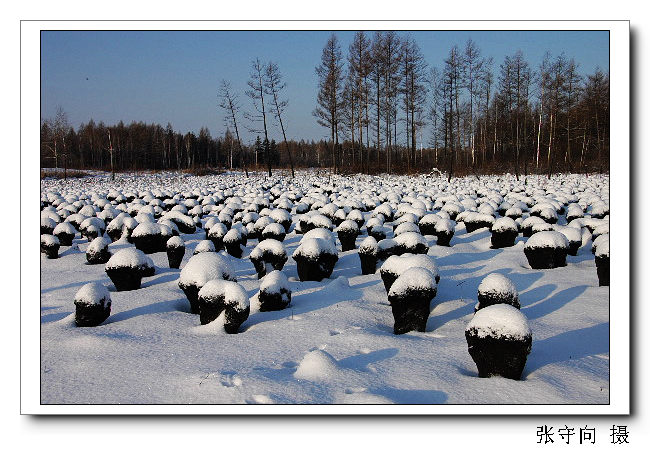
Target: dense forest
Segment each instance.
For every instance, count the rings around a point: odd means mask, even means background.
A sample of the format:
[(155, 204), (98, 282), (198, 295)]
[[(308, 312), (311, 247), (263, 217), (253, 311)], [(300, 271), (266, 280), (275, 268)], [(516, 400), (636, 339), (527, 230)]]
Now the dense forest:
[[(196, 172), (226, 169), (263, 170), (271, 175), (273, 168), (320, 167), (339, 173), (402, 173), (431, 172), (435, 167), (449, 176), (509, 172), (516, 174), (567, 172), (603, 172), (609, 169), (609, 74), (597, 69), (593, 74), (581, 75), (576, 59), (547, 53), (538, 67), (532, 67), (520, 50), (497, 64), (472, 40), (450, 49), (447, 58), (437, 66), (427, 64), (415, 39), (392, 31), (373, 32), (357, 32), (344, 57), (336, 34), (332, 34), (325, 45), (316, 72), (319, 82), (315, 99), (314, 120), (327, 129), (329, 140), (287, 140), (283, 114), (288, 104), (282, 75), (276, 63), (253, 60), (246, 93), (254, 109), (243, 112), (238, 95), (226, 80), (216, 89), (218, 102), (214, 105), (227, 124), (225, 134), (214, 138), (205, 126), (197, 133), (175, 131), (172, 125), (137, 123), (109, 125), (91, 120), (74, 130), (61, 106), (54, 117), (41, 121), (41, 166), (73, 169), (136, 170), (189, 169)], [(255, 131), (256, 141), (245, 144), (240, 138), (240, 130)], [(282, 141), (269, 140), (271, 127)]]

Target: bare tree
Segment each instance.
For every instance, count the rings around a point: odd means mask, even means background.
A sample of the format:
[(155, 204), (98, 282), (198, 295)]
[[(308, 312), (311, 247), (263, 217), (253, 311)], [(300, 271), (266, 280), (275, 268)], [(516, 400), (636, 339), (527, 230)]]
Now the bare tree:
[(319, 78), (319, 90), (317, 98), (318, 107), (312, 113), (317, 119), (319, 125), (329, 128), (331, 133), (333, 163), (334, 173), (337, 169), (338, 131), (341, 119), (343, 99), (342, 91), (343, 89), (343, 65), (340, 46), (336, 35), (332, 34), (328, 40), (323, 50), (320, 65), (316, 67), (316, 72)]
[(470, 137), (471, 159), (473, 168), (476, 164), (475, 151), (475, 131), (474, 127), (475, 123), (474, 109), (475, 101), (479, 87), (479, 82), (481, 77), (484, 60), (481, 56), (480, 50), (474, 41), (470, 37), (466, 44), (463, 57), (463, 82), (468, 91), (469, 97)]
[(271, 96), (271, 112), (279, 122), (283, 136), (284, 142), (289, 159), (292, 177), (295, 178), (293, 159), (290, 151), (282, 118), (282, 114), (288, 104), (288, 101), (279, 99), (282, 91), (286, 87), (286, 83), (282, 81), (282, 77), (277, 64), (273, 62), (269, 62), (266, 67), (265, 82), (265, 86), (266, 94)]
[(246, 177), (248, 177), (248, 174), (245, 157), (243, 152), (237, 124), (237, 118), (240, 108), (236, 94), (233, 93), (230, 82), (222, 80), (220, 88), (220, 107), (226, 111), (226, 122), (234, 128), (239, 151)]
[(370, 72), (371, 63), (370, 50), (370, 40), (366, 37), (365, 33), (361, 31), (356, 33), (349, 47), (348, 66), (348, 72), (350, 76), (353, 103), (357, 107), (356, 112), (357, 116), (355, 122), (359, 132), (358, 136), (359, 140), (360, 158), (363, 166), (363, 130), (365, 125), (366, 131), (366, 139), (367, 143), (366, 150), (366, 167), (369, 163), (369, 99), (369, 93), (368, 80)]
[(264, 97), (265, 93), (264, 86), (264, 65), (257, 57), (252, 63), (251, 73), (248, 85), (251, 89), (245, 92), (253, 102), (257, 114), (247, 114), (248, 119), (255, 123), (261, 121), (263, 126), (262, 131), (253, 128), (253, 132), (264, 132), (264, 153), (268, 168), (268, 176), (272, 177), (270, 150), (266, 117), (266, 110)]
[(402, 42), (401, 57), (402, 71), (403, 75), (402, 82), (402, 90), (404, 101), (407, 144), (407, 150), (410, 144), (410, 155), (409, 164), (415, 165), (416, 155), (416, 139), (418, 129), (424, 125), (422, 113), (428, 90), (426, 83), (426, 69), (427, 65), (417, 43), (408, 36)]

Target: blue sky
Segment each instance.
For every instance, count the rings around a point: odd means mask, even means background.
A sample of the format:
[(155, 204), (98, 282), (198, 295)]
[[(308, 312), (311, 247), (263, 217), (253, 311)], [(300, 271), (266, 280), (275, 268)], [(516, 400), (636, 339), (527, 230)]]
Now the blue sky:
[[(213, 136), (222, 134), (225, 130), (222, 111), (218, 106), (217, 94), (220, 80), (229, 80), (238, 94), (243, 110), (252, 110), (252, 106), (244, 93), (249, 76), (251, 60), (257, 57), (264, 61), (273, 60), (278, 64), (287, 84), (285, 95), (289, 102), (284, 121), (289, 138), (321, 139), (330, 133), (318, 125), (311, 113), (315, 106), (317, 87), (316, 67), (330, 31), (262, 31), (256, 32), (234, 31), (43, 31), (41, 37), (41, 118), (53, 117), (59, 105), (65, 110), (71, 123), (75, 128), (92, 118), (109, 124), (134, 121), (156, 122), (165, 126), (169, 121), (178, 132), (197, 131), (203, 126), (208, 127)], [(609, 71), (609, 33), (605, 31), (407, 31), (399, 35), (410, 34), (418, 43), (429, 66), (441, 66), (451, 47), (457, 43), (461, 48), (470, 37), (477, 43), (483, 55), (493, 57), (495, 75), (504, 57), (521, 49), (532, 67), (536, 68), (547, 49), (554, 56), (564, 52), (566, 56), (575, 58), (582, 74), (592, 73), (597, 67)], [(344, 57), (354, 31), (338, 31)], [(246, 141), (251, 141), (254, 135), (239, 127)], [(272, 128), (272, 136), (279, 140), (279, 128)]]

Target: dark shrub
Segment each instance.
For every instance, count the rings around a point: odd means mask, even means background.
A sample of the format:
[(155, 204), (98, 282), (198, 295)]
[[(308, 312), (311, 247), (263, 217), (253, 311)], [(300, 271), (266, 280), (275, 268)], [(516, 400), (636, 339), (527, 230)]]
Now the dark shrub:
[(192, 256), (181, 271), (178, 285), (185, 294), (190, 304), (192, 313), (199, 314), (198, 295), (199, 291), (204, 284), (211, 280), (218, 279), (223, 280), (236, 281), (231, 265), (226, 258), (214, 252), (207, 252)]
[(338, 236), (339, 240), (341, 244), (342, 251), (347, 251), (355, 249), (355, 243), (356, 239), (360, 232), (357, 223), (351, 220), (346, 220), (341, 222), (339, 226), (335, 230)]
[(207, 282), (203, 285), (198, 293), (198, 302), (200, 321), (202, 325), (207, 324), (213, 321), (224, 311), (224, 328), (227, 333), (232, 334), (237, 333), (240, 326), (248, 317), (250, 312), (249, 298), (245, 290), (242, 286), (235, 282), (219, 279), (214, 279)]
[(403, 334), (414, 330), (424, 332), (430, 310), (430, 302), (436, 296), (437, 286), (433, 274), (426, 269), (419, 267), (414, 267), (406, 270), (391, 286), (388, 296), (394, 318), (394, 334)]
[(561, 233), (554, 231), (547, 231), (534, 234), (530, 238), (525, 245), (524, 252), (532, 269), (546, 269), (566, 266), (566, 257), (569, 247), (569, 243), (566, 237)]
[(599, 286), (609, 286), (610, 280), (609, 250), (609, 241), (601, 242), (598, 246), (595, 253), (595, 261), (597, 269), (597, 273), (599, 281)]
[(166, 243), (166, 252), (168, 260), (169, 267), (178, 269), (179, 268), (185, 253), (185, 246), (184, 242), (180, 236), (174, 236), (169, 239)]
[(104, 237), (100, 237), (93, 240), (88, 246), (86, 250), (86, 258), (88, 264), (103, 264), (107, 263), (111, 256), (111, 254), (108, 250), (109, 243)]
[(492, 248), (502, 248), (514, 246), (518, 233), (518, 227), (516, 222), (512, 219), (508, 217), (504, 217), (495, 221), (491, 228), (491, 244)]
[(267, 272), (274, 270), (281, 270), (288, 259), (285, 247), (279, 241), (272, 239), (268, 239), (259, 243), (253, 250), (250, 255), (250, 259), (254, 266), (259, 278), (265, 276)]
[(75, 322), (78, 327), (90, 327), (99, 325), (109, 317), (111, 309), (111, 300), (109, 291), (102, 284), (96, 283), (88, 283), (79, 289), (75, 295), (74, 302), (76, 308), (75, 315)]
[(110, 258), (105, 267), (105, 271), (115, 286), (117, 291), (125, 291), (139, 289), (141, 284), (141, 280), (145, 273), (145, 269), (149, 268), (149, 262), (147, 257), (141, 250), (134, 248), (125, 248), (118, 251)]
[(141, 223), (134, 229), (131, 238), (136, 248), (147, 254), (165, 251), (165, 247), (166, 239), (164, 239), (162, 234), (161, 225), (151, 222), (147, 222)]
[(54, 235), (59, 239), (60, 245), (65, 246), (71, 246), (74, 239), (76, 235), (77, 231), (71, 223), (67, 222), (62, 222), (57, 225), (53, 231), (53, 235)]
[(58, 252), (60, 245), (59, 239), (55, 236), (50, 234), (42, 234), (40, 237), (40, 251), (45, 254), (48, 259), (54, 259), (58, 258)]
[(491, 273), (484, 278), (479, 285), (478, 290), (478, 303), (475, 307), (475, 312), (488, 306), (504, 303), (511, 305), (519, 310), (520, 304), (517, 290), (512, 281), (503, 275), (498, 273)]
[(361, 242), (358, 253), (360, 258), (361, 266), (361, 271), (363, 275), (374, 274), (376, 271), (378, 257), (378, 243), (374, 238), (369, 236)]
[(258, 295), (259, 307), (260, 312), (281, 310), (287, 307), (291, 300), (291, 291), (288, 280), (285, 274), (278, 270), (274, 270), (264, 277), (260, 285), (260, 290)]
[(465, 330), (465, 335), (468, 345), (468, 351), (477, 366), (479, 377), (499, 376), (511, 379), (520, 380), (527, 358), (532, 346), (532, 336), (526, 318), (519, 310), (508, 304), (495, 304), (477, 311)]
[(299, 279), (302, 281), (321, 281), (325, 278), (329, 278), (338, 259), (338, 254), (334, 243), (330, 240), (322, 238), (303, 238), (299, 246), (294, 253), (292, 257), (296, 262)]

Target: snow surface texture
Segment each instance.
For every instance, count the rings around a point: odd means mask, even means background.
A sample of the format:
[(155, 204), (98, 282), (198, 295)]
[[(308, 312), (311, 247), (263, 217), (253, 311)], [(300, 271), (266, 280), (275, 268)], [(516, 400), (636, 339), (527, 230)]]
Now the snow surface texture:
[[(87, 282), (112, 286), (103, 265), (86, 265), (85, 256), (88, 240), (76, 236), (71, 247), (61, 247), (59, 260), (41, 259), (41, 399), (43, 403), (307, 403), (435, 403), (595, 404), (609, 402), (609, 286), (599, 287), (590, 237), (562, 269), (531, 270), (523, 251), (525, 238), (520, 235), (512, 248), (490, 249), (490, 233), (485, 229), (467, 233), (463, 222), (458, 222), (449, 248), (439, 246), (428, 235), (429, 255), (435, 259), (441, 277), (425, 332), (393, 335), (393, 317), (379, 273), (361, 276), (358, 250), (341, 252), (331, 277), (320, 282), (299, 282), (293, 255), (302, 236), (290, 230), (282, 243), (289, 258), (283, 269), (292, 290), (291, 306), (280, 311), (259, 312), (251, 300), (251, 314), (235, 336), (200, 324), (198, 315), (189, 313), (189, 303), (177, 283), (182, 271), (168, 268), (166, 252), (151, 253), (157, 275), (143, 278), (140, 290), (111, 293), (112, 313), (99, 327), (75, 327), (73, 296)], [(440, 210), (448, 201), (462, 211), (460, 201), (471, 198), (479, 208), (486, 200), (522, 202), (528, 207), (547, 195), (570, 195), (569, 201), (580, 203), (587, 218), (594, 200), (607, 201), (608, 177), (596, 176), (529, 177), (527, 186), (511, 177), (488, 177), (446, 180), (432, 178), (332, 176), (332, 183), (313, 174), (297, 173), (295, 179), (273, 180), (251, 173), (249, 180), (240, 174), (194, 177), (160, 173), (153, 176), (118, 175), (114, 183), (107, 177), (71, 181), (43, 180), (43, 192), (67, 206), (82, 198), (88, 206), (91, 192), (104, 197), (114, 189), (124, 196), (131, 192), (142, 201), (178, 199), (164, 203), (169, 207), (186, 200), (185, 191), (214, 198), (215, 207), (237, 197), (245, 209), (260, 195), (268, 199), (271, 190), (296, 196), (291, 214), (296, 223), (295, 209), (303, 202), (340, 201), (353, 207), (359, 203), (366, 222), (374, 209), (384, 202), (396, 214), (398, 205), (411, 193), (431, 206), (430, 212), (446, 217)], [(534, 341), (520, 381), (480, 377), (468, 352), (464, 331), (473, 316), (479, 283), (490, 273), (501, 273), (514, 283)], [(250, 239), (240, 260), (222, 253), (191, 254), (206, 232), (198, 229), (196, 233), (179, 235), (187, 246), (181, 268), (204, 255), (214, 255), (230, 262), (233, 275), (253, 301), (261, 286), (248, 255), (259, 241)], [(123, 239), (108, 245), (111, 254), (134, 247)], [(363, 226), (356, 247), (368, 237)], [(312, 183), (335, 189), (331, 195)], [(558, 224), (566, 225), (566, 217), (560, 213)]]

